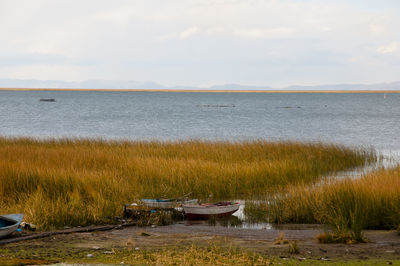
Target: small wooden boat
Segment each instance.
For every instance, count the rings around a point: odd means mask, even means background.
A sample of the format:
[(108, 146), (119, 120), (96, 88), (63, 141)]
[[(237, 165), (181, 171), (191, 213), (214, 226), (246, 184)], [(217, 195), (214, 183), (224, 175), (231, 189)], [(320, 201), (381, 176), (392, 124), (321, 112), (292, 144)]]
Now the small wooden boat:
[(196, 199), (142, 199), (137, 203), (125, 204), (123, 210), (123, 217), (128, 218), (134, 218), (146, 216), (150, 213), (158, 212), (171, 213), (177, 216), (182, 216), (182, 204), (197, 204), (198, 200)]
[(0, 238), (1, 238), (10, 234), (17, 230), (18, 227), (21, 223), (23, 219), (24, 214), (10, 214), (8, 215), (1, 215), (0, 218)]
[(182, 207), (188, 220), (204, 219), (208, 219), (212, 216), (220, 217), (229, 216), (238, 210), (240, 206), (240, 203), (232, 202), (220, 202), (216, 203), (196, 204), (183, 204)]

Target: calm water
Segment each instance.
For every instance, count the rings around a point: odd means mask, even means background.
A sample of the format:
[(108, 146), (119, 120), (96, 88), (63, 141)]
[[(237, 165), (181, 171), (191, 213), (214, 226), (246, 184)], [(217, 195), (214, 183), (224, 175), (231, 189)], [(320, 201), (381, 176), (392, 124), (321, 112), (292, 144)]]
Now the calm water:
[[(0, 91), (0, 135), (7, 136), (60, 137), (97, 137), (119, 139), (147, 140), (151, 139), (170, 140), (195, 138), (208, 139), (229, 139), (314, 140), (341, 143), (351, 145), (372, 146), (382, 153), (400, 153), (400, 94), (388, 94), (386, 98), (381, 94), (300, 94), (224, 93), (121, 92), (21, 91)], [(40, 102), (39, 98), (55, 98), (57, 102)]]

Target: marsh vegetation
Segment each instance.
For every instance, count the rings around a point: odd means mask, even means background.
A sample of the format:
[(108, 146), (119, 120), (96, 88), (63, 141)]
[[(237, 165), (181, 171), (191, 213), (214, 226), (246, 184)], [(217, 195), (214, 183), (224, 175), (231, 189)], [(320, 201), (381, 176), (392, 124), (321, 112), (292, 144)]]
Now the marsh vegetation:
[(267, 205), (267, 211), (272, 222), (285, 223), (320, 223), (330, 225), (333, 230), (332, 234), (324, 234), (319, 237), (321, 242), (364, 242), (365, 240), (362, 234), (362, 229), (395, 229), (400, 223), (400, 166), (394, 169), (382, 170), (366, 174), (360, 178), (354, 179), (332, 180), (321, 185), (296, 185), (287, 187), (287, 192), (274, 197), (274, 201)]
[[(36, 224), (42, 229), (103, 223), (111, 221), (115, 215), (120, 215), (123, 204), (141, 198), (177, 197), (192, 191), (192, 196), (201, 199), (265, 199), (269, 193), (285, 189), (289, 186), (298, 186), (302, 187), (317, 181), (323, 176), (366, 165), (377, 160), (374, 151), (367, 149), (353, 149), (338, 145), (317, 143), (250, 141), (229, 142), (225, 141), (199, 141), (195, 140), (170, 142), (112, 141), (81, 139), (40, 140), (27, 138), (0, 138), (0, 213), (15, 212), (24, 212), (27, 220)], [(306, 208), (299, 213), (293, 204), (293, 215), (284, 212), (278, 221), (301, 221), (315, 221), (310, 208)], [(297, 190), (290, 192), (294, 197)]]

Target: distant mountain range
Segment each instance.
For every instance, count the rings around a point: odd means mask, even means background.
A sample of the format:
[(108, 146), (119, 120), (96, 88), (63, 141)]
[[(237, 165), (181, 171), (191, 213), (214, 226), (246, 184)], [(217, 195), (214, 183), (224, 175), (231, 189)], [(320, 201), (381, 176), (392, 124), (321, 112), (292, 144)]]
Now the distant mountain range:
[(66, 89), (135, 89), (142, 90), (151, 89), (194, 90), (300, 90), (379, 90), (400, 90), (400, 82), (383, 83), (366, 85), (367, 84), (337, 84), (329, 85), (307, 86), (291, 86), (283, 88), (275, 88), (267, 86), (254, 86), (235, 84), (214, 85), (206, 88), (189, 86), (166, 86), (152, 82), (123, 81), (115, 80), (88, 80), (80, 82), (73, 82), (57, 80), (33, 80), (11, 79), (0, 79), (0, 88), (43, 88)]

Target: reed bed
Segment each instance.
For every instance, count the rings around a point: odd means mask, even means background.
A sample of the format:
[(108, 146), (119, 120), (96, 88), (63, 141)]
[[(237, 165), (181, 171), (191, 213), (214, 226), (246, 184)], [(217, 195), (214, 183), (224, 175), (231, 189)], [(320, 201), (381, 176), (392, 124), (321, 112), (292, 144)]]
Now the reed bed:
[[(243, 250), (231, 248), (223, 249), (215, 244), (207, 247), (196, 246), (184, 247), (185, 248), (166, 249), (155, 251), (143, 251), (139, 252), (131, 251), (117, 251), (117, 253), (111, 257), (110, 262), (119, 263), (122, 258), (125, 263), (139, 265), (145, 265), (149, 264), (156, 265), (270, 265), (274, 264), (274, 261), (264, 255), (258, 254)], [(118, 257), (117, 261), (114, 257)]]
[[(182, 245), (163, 247), (141, 248), (136, 249), (132, 246), (114, 248), (105, 255), (104, 249), (97, 250), (79, 249), (63, 246), (40, 248), (35, 247), (25, 248), (21, 248), (17, 250), (0, 249), (1, 254), (0, 259), (0, 264), (4, 266), (11, 265), (96, 265), (193, 265), (212, 265), (210, 266), (219, 265), (223, 266), (232, 265), (241, 265), (245, 266), (250, 265), (276, 265), (280, 260), (244, 249), (231, 247), (228, 247), (219, 241), (212, 242), (201, 245)], [(87, 257), (89, 251), (92, 256)], [(59, 263), (56, 263), (61, 261), (66, 263)]]
[(287, 189), (287, 193), (278, 195), (269, 204), (267, 210), (270, 216), (271, 222), (286, 223), (321, 223), (331, 225), (336, 237), (343, 239), (351, 239), (360, 242), (364, 241), (361, 232), (364, 229), (392, 229), (397, 227), (400, 223), (400, 166), (390, 170), (382, 170), (365, 175), (358, 179), (333, 180), (321, 185), (299, 185), (291, 186)]
[(202, 199), (211, 197), (215, 199), (261, 199), (268, 192), (279, 190), (290, 184), (306, 184), (314, 182), (322, 176), (364, 165), (376, 161), (375, 152), (369, 149), (352, 149), (337, 145), (312, 143), (252, 141), (230, 142), (226, 141), (212, 142), (194, 140), (188, 141), (165, 142), (151, 141), (113, 141), (82, 139), (60, 139), (42, 140), (27, 138), (0, 138), (0, 213), (13, 212), (24, 212), (27, 220), (36, 224), (41, 228), (49, 228), (103, 223), (120, 214), (122, 205), (140, 198), (178, 197), (192, 191), (192, 196)]

